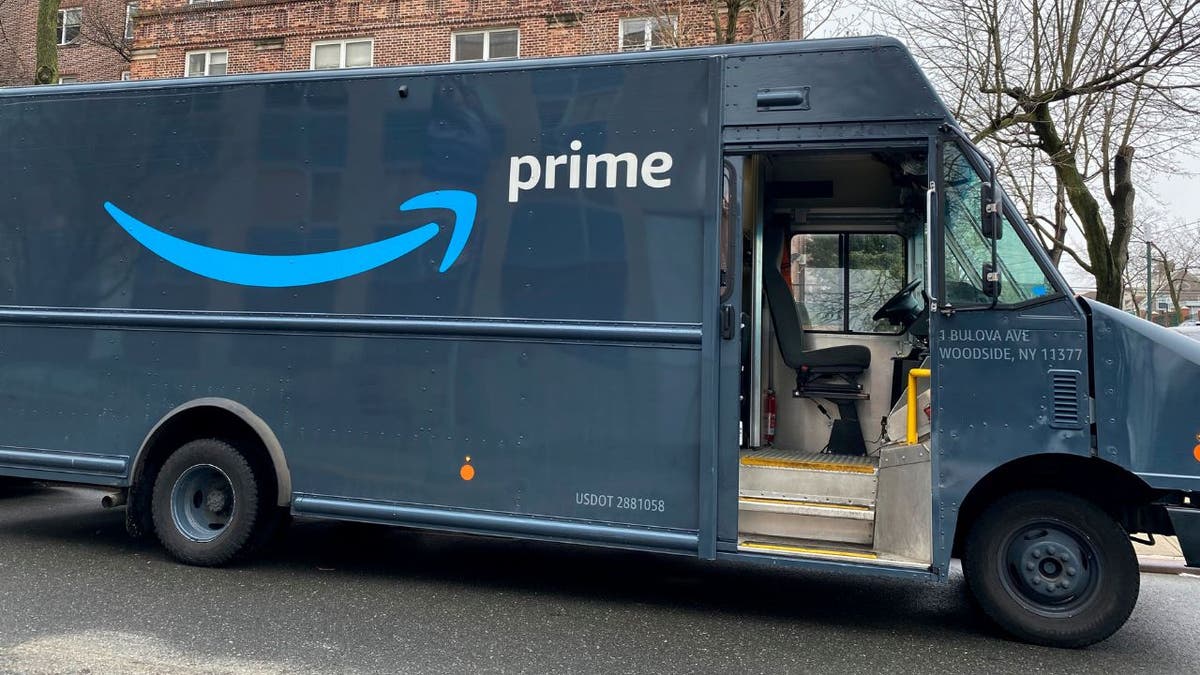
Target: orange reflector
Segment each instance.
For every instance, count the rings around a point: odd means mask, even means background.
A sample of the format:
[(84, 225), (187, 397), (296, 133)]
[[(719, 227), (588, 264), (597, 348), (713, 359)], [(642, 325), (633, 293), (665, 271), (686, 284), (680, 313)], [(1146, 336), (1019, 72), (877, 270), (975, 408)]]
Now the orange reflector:
[(1200, 444), (1199, 444), (1195, 446), (1193, 451), (1196, 461), (1200, 462)]
[(474, 478), (475, 474), (475, 470), (473, 466), (466, 462), (460, 469), (460, 477), (465, 481), (470, 481)]

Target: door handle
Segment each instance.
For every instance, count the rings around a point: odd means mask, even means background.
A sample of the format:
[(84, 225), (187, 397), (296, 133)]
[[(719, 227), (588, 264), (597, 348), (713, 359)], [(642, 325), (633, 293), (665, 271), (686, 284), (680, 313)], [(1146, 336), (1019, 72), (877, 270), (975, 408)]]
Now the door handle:
[(931, 181), (926, 192), (925, 252), (926, 256), (925, 265), (925, 292), (928, 297), (931, 308), (936, 308), (938, 303), (933, 284), (933, 271), (934, 263), (932, 241), (934, 222), (933, 210), (937, 200), (937, 189), (936, 182)]
[(735, 314), (733, 304), (726, 303), (721, 305), (720, 316), (720, 327), (722, 340), (730, 340), (733, 338), (735, 329)]

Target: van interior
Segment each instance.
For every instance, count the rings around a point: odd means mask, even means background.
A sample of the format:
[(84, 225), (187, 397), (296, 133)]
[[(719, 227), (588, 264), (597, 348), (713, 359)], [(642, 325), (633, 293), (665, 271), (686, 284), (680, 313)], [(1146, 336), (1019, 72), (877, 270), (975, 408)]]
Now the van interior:
[[(926, 224), (927, 150), (925, 145), (878, 150), (761, 154), (743, 157), (741, 183), (743, 228), (741, 430), (739, 481), (739, 550), (781, 555), (920, 567), (931, 564), (932, 520), (928, 377), (928, 335), (928, 300), (923, 288), (926, 265)], [(916, 401), (916, 425), (908, 418), (910, 386)]]

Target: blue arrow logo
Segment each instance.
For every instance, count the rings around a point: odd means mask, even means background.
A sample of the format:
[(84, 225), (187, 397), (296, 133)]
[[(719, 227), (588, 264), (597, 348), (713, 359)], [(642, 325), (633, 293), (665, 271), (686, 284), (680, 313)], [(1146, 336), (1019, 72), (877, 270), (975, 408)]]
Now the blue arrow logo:
[[(432, 222), (394, 237), (350, 248), (319, 253), (294, 255), (266, 255), (237, 252), (204, 246), (173, 236), (139, 221), (110, 202), (104, 202), (104, 209), (130, 236), (163, 259), (198, 275), (233, 284), (262, 287), (289, 287), (310, 285), (342, 279), (368, 271), (398, 259), (433, 239), (439, 232), (439, 226)], [(441, 190), (422, 194), (409, 199), (398, 208), (402, 211), (425, 209), (445, 209), (453, 212), (454, 218), (450, 240), (439, 268), (444, 273), (453, 265), (465, 247), (473, 228), (477, 207), (477, 197), (468, 191)]]

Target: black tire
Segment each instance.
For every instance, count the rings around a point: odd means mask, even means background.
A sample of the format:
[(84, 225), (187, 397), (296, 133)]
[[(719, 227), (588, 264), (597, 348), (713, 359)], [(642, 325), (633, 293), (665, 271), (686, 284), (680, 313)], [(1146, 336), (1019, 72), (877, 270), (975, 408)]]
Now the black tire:
[(1110, 515), (1093, 503), (1074, 495), (1053, 491), (1025, 491), (1006, 496), (989, 507), (971, 527), (962, 564), (968, 587), (983, 612), (1004, 630), (1022, 641), (1053, 647), (1080, 648), (1104, 640), (1118, 630), (1129, 617), (1139, 595), (1140, 577), (1137, 559), (1127, 533)]
[(167, 458), (154, 483), (151, 507), (156, 536), (172, 556), (186, 564), (202, 566), (220, 566), (245, 557), (271, 536), (279, 513), (270, 502), (262, 503), (265, 481), (258, 475), (250, 462), (229, 443), (214, 439), (201, 439), (187, 442)]

